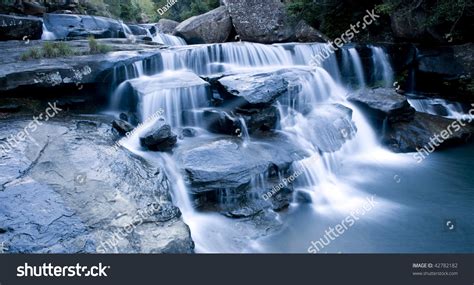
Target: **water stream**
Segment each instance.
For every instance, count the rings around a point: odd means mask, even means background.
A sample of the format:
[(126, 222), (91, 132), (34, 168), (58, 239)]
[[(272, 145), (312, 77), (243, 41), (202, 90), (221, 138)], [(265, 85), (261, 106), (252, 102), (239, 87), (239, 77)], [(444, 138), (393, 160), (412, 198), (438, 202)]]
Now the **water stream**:
[[(333, 55), (319, 67), (308, 67), (312, 54), (324, 48), (324, 44), (282, 44), (268, 45), (241, 42), (221, 44), (182, 46), (163, 51), (160, 57), (162, 69), (151, 73), (143, 64), (133, 67), (133, 75), (127, 74), (125, 81), (119, 84), (112, 97), (113, 108), (117, 110), (120, 106), (133, 107), (138, 111), (142, 122), (161, 109), (165, 110), (164, 117), (177, 133), (182, 127), (191, 127), (199, 133), (197, 137), (178, 141), (179, 148), (184, 149), (223, 137), (208, 131), (201, 114), (211, 107), (208, 101), (211, 91), (208, 83), (201, 80), (198, 76), (210, 77), (225, 74), (240, 74), (252, 71), (271, 72), (285, 68), (298, 73), (298, 83), (289, 94), (278, 99), (275, 105), (279, 113), (278, 134), (289, 138), (306, 156), (293, 162), (292, 169), (302, 172), (294, 181), (295, 195), (306, 194), (311, 202), (302, 203), (295, 199), (287, 211), (267, 213), (259, 223), (252, 219), (233, 219), (211, 211), (200, 211), (195, 209), (190, 193), (191, 189), (176, 155), (146, 151), (140, 146), (139, 136), (148, 126), (144, 126), (133, 137), (123, 140), (123, 145), (133, 152), (158, 165), (164, 166), (173, 189), (173, 199), (182, 212), (184, 220), (189, 226), (198, 252), (306, 252), (312, 240), (318, 240), (326, 229), (362, 207), (370, 197), (376, 196), (377, 205), (347, 233), (347, 237), (334, 242), (325, 252), (405, 252), (441, 251), (439, 243), (448, 242), (446, 250), (461, 251), (466, 239), (473, 243), (473, 227), (465, 229), (467, 234), (452, 238), (463, 242), (452, 243), (442, 233), (442, 220), (453, 215), (460, 220), (469, 218), (461, 215), (469, 204), (458, 199), (467, 197), (472, 203), (474, 194), (435, 186), (444, 176), (431, 176), (452, 162), (443, 154), (435, 155), (432, 161), (419, 166), (409, 154), (394, 154), (380, 146), (374, 131), (358, 108), (346, 100), (346, 94), (353, 88), (360, 88), (367, 85), (360, 57), (356, 49), (350, 47), (342, 50), (342, 64)], [(387, 87), (393, 84), (393, 75), (390, 63), (382, 48), (372, 47), (373, 53), (373, 69)], [(426, 212), (442, 201), (444, 191), (460, 204), (445, 216)], [(264, 140), (249, 133), (244, 121), (240, 118), (240, 139), (245, 147), (265, 146)], [(417, 174), (424, 181), (431, 181), (419, 192), (409, 192), (407, 186), (421, 184), (415, 180)], [(264, 176), (256, 176), (252, 181), (253, 188), (264, 187)], [(357, 78), (357, 86), (343, 84), (343, 75)], [(454, 156), (461, 156), (463, 151), (474, 157), (472, 147), (452, 151)], [(421, 247), (422, 233), (437, 237)], [(459, 189), (468, 189), (474, 180), (465, 177)], [(352, 110), (352, 118), (333, 116), (347, 110)], [(417, 209), (423, 199), (428, 201), (429, 208)], [(447, 182), (466, 174), (453, 172)], [(421, 104), (410, 101), (419, 110), (428, 110)], [(432, 219), (423, 226), (422, 216)], [(430, 187), (434, 187), (433, 194), (426, 193)], [(435, 102), (451, 109), (445, 102)], [(439, 221), (439, 232), (434, 227)], [(404, 238), (411, 242), (397, 241)], [(129, 92), (130, 87), (138, 92)], [(130, 96), (138, 97), (132, 101)]]

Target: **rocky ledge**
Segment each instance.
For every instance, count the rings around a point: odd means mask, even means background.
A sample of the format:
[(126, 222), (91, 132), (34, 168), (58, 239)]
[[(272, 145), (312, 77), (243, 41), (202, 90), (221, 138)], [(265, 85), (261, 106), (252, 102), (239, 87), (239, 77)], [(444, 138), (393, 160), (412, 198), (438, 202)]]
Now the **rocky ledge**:
[(4, 119), (0, 125), (0, 142), (2, 146), (0, 170), (0, 199), (2, 203), (0, 210), (0, 238), (11, 253), (20, 252), (45, 253), (93, 253), (97, 252), (124, 253), (190, 253), (195, 250), (188, 226), (182, 220), (180, 210), (173, 205), (170, 193), (170, 184), (164, 172), (160, 167), (133, 156), (123, 148), (113, 148), (115, 137), (111, 131), (109, 118), (95, 116), (79, 117), (69, 116), (57, 121), (40, 122), (35, 131), (30, 133), (31, 138), (15, 143), (13, 149), (5, 148), (9, 135), (19, 133), (33, 122), (27, 117)]

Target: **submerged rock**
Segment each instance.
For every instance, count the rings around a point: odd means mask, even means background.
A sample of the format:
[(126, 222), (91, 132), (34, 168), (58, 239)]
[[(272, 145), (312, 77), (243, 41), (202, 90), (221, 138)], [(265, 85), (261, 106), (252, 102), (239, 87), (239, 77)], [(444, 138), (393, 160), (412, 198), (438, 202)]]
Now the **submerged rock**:
[(228, 13), (225, 7), (222, 6), (201, 15), (192, 17), (184, 21), (177, 26), (174, 31), (174, 35), (184, 38), (188, 44), (220, 43), (225, 42), (231, 34), (232, 28), (232, 23)]
[(416, 112), (414, 119), (409, 122), (398, 122), (391, 124), (389, 130), (384, 134), (383, 142), (391, 149), (396, 152), (413, 152), (425, 148), (432, 149), (433, 151), (439, 147), (441, 148), (450, 145), (462, 143), (472, 139), (474, 131), (474, 126), (466, 122), (449, 119), (439, 116)]
[(164, 123), (164, 120), (159, 120), (157, 123), (140, 136), (140, 142), (142, 146), (148, 149), (155, 151), (169, 151), (173, 149), (177, 142), (177, 136), (171, 130), (170, 125)]

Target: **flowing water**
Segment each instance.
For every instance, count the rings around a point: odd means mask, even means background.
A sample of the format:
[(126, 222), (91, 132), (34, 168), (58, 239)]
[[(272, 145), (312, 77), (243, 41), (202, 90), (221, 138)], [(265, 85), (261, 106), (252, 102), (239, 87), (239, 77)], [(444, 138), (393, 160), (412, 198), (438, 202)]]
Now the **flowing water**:
[[(192, 127), (199, 133), (196, 138), (179, 141), (179, 148), (186, 148), (218, 137), (206, 130), (206, 123), (201, 114), (210, 107), (207, 99), (211, 91), (209, 85), (196, 75), (210, 77), (222, 74), (239, 74), (251, 71), (272, 72), (284, 68), (293, 71), (288, 76), (296, 76), (298, 84), (291, 86), (289, 94), (282, 97), (275, 104), (280, 115), (278, 133), (288, 138), (307, 155), (291, 165), (299, 174), (294, 183), (295, 192), (310, 197), (305, 203), (295, 200), (286, 211), (268, 214), (258, 223), (250, 219), (232, 219), (214, 212), (200, 211), (194, 208), (187, 183), (179, 161), (173, 155), (146, 151), (139, 146), (139, 137), (153, 121), (144, 126), (132, 137), (122, 141), (123, 145), (135, 153), (165, 168), (173, 189), (173, 199), (182, 212), (184, 220), (190, 227), (197, 252), (306, 252), (312, 241), (320, 239), (328, 227), (333, 227), (350, 214), (361, 209), (371, 197), (376, 201), (375, 206), (340, 237), (320, 252), (453, 252), (472, 251), (474, 229), (470, 220), (474, 216), (469, 210), (474, 199), (472, 188), (474, 178), (469, 174), (469, 163), (474, 157), (473, 147), (467, 146), (436, 154), (420, 164), (409, 154), (394, 154), (379, 145), (377, 137), (359, 109), (345, 99), (351, 88), (361, 88), (368, 84), (359, 54), (354, 47), (343, 48), (340, 63), (333, 54), (321, 66), (309, 67), (311, 56), (325, 48), (324, 44), (283, 44), (267, 45), (241, 42), (233, 43), (174, 47), (162, 52), (158, 59), (159, 63), (152, 71), (142, 63), (127, 70), (116, 71), (126, 76), (116, 75), (117, 87), (112, 98), (113, 108), (117, 110), (124, 106), (137, 109), (142, 122), (162, 108), (166, 120), (176, 131), (183, 127)], [(393, 74), (389, 61), (382, 48), (373, 46), (372, 73), (390, 87), (393, 82)], [(239, 135), (247, 147), (264, 145), (260, 138), (250, 135), (244, 121), (239, 117), (241, 127)], [(447, 232), (443, 226), (446, 219), (455, 219), (460, 227), (458, 232)], [(265, 186), (264, 174), (252, 178), (252, 189)], [(334, 116), (348, 109), (353, 111), (352, 118)], [(342, 83), (347, 76), (357, 79), (356, 85)], [(419, 111), (426, 107), (415, 106)]]

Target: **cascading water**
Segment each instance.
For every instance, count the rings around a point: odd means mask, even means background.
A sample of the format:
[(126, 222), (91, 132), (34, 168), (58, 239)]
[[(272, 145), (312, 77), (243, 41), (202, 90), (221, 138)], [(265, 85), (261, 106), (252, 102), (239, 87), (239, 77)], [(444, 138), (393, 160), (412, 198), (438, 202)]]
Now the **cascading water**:
[[(258, 71), (271, 72), (285, 68), (292, 79), (288, 94), (279, 98), (275, 104), (280, 114), (279, 133), (289, 138), (307, 157), (293, 163), (292, 169), (300, 169), (302, 173), (295, 182), (296, 190), (311, 194), (315, 212), (326, 214), (330, 212), (347, 212), (359, 207), (366, 197), (347, 182), (343, 173), (347, 163), (361, 158), (374, 163), (398, 163), (401, 159), (380, 147), (373, 131), (358, 109), (344, 98), (348, 91), (341, 84), (341, 74), (357, 77), (358, 87), (365, 86), (365, 77), (360, 58), (354, 47), (342, 51), (343, 64), (339, 66), (335, 57), (330, 57), (319, 67), (308, 67), (313, 54), (324, 48), (325, 44), (289, 44), (267, 45), (240, 42), (236, 43), (179, 47), (163, 51), (161, 57), (163, 70), (156, 74), (128, 80), (118, 86), (114, 96), (115, 108), (129, 96), (139, 96), (134, 104), (143, 122), (160, 109), (164, 110), (165, 120), (175, 129), (189, 126), (200, 128), (204, 135), (203, 140), (215, 140), (217, 136), (206, 131), (204, 122), (196, 114), (211, 106), (209, 85), (196, 75), (211, 77), (216, 74), (235, 74)], [(203, 213), (195, 210), (179, 163), (171, 155), (145, 151), (140, 145), (138, 138), (142, 132), (138, 130), (133, 137), (124, 140), (123, 145), (132, 151), (165, 167), (169, 178), (172, 182), (175, 201), (182, 211), (185, 222), (190, 226), (193, 239), (199, 252), (260, 252), (265, 246), (265, 239), (252, 241), (251, 234), (254, 225), (230, 219), (215, 213)], [(390, 67), (382, 50), (374, 47), (374, 64), (383, 75), (383, 80), (391, 81)], [(239, 118), (244, 146), (250, 147), (260, 145), (259, 139), (250, 138), (244, 120)], [(260, 174), (252, 178), (250, 193), (255, 193), (252, 189), (266, 187), (265, 180), (266, 174)], [(387, 210), (390, 203), (381, 202)], [(184, 148), (187, 141), (180, 141)], [(126, 91), (131, 87), (134, 92)]]

